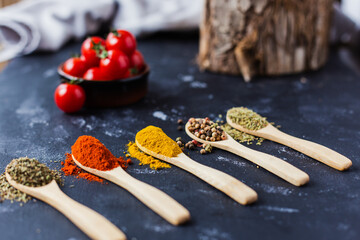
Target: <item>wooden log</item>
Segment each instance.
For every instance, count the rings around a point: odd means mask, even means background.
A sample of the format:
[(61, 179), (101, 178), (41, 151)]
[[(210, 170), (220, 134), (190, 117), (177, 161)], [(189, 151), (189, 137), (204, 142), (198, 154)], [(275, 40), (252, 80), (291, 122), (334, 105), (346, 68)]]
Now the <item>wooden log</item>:
[(308, 70), (316, 70), (325, 64), (328, 52), (328, 43), (332, 12), (333, 0), (205, 0), (205, 4), (202, 21), (200, 27), (200, 42), (198, 60), (199, 67), (204, 70), (221, 73), (244, 76), (245, 81), (249, 81), (255, 75), (275, 75), (296, 73)]

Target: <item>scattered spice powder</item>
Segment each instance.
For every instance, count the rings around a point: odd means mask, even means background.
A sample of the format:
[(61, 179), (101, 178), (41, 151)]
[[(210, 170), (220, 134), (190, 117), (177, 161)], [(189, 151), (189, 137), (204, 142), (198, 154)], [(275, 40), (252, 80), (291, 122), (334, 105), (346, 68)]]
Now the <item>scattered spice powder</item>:
[(243, 107), (235, 107), (228, 110), (227, 115), (233, 122), (238, 124), (243, 127), (250, 130), (255, 130), (253, 131), (259, 130), (265, 127), (269, 124), (265, 117), (263, 117), (255, 112), (247, 108)]
[(149, 165), (151, 169), (155, 169), (156, 170), (164, 168), (170, 168), (172, 167), (168, 164), (152, 157), (153, 156), (148, 155), (140, 150), (137, 146), (135, 142), (132, 142), (130, 141), (127, 146), (128, 153), (129, 153), (131, 157), (138, 159), (140, 161), (139, 165)]
[[(120, 166), (125, 169), (126, 169), (129, 164), (131, 164), (131, 159), (126, 160), (121, 157), (117, 158), (97, 139), (91, 136), (85, 136), (80, 136), (72, 147), (72, 153), (77, 161), (84, 165), (84, 166), (103, 171), (107, 171)], [(67, 175), (72, 175), (91, 181), (103, 182), (104, 180), (77, 167), (72, 158), (71, 154), (67, 153), (65, 161), (61, 163), (63, 166), (62, 171)]]
[(139, 131), (136, 135), (136, 139), (140, 145), (158, 154), (160, 154), (169, 157), (175, 157), (181, 153), (183, 153), (182, 152), (181, 148), (177, 145), (177, 143), (165, 134), (162, 130), (163, 129), (153, 126), (149, 126)]
[(63, 165), (62, 170), (66, 176), (72, 175), (77, 177), (78, 178), (86, 179), (86, 180), (90, 181), (94, 181), (102, 183), (105, 181), (103, 179), (98, 177), (83, 170), (76, 165), (72, 158), (72, 155), (68, 153), (65, 154), (66, 158), (63, 162), (60, 163)]

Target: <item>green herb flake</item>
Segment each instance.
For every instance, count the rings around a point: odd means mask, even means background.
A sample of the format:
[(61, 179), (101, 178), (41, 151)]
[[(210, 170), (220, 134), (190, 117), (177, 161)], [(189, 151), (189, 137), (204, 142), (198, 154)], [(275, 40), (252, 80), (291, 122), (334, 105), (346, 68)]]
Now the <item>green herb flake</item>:
[(265, 127), (269, 124), (265, 117), (260, 116), (260, 115), (253, 111), (247, 108), (243, 107), (236, 107), (229, 110), (228, 109), (227, 115), (233, 122), (249, 130), (253, 130), (254, 131), (259, 130)]

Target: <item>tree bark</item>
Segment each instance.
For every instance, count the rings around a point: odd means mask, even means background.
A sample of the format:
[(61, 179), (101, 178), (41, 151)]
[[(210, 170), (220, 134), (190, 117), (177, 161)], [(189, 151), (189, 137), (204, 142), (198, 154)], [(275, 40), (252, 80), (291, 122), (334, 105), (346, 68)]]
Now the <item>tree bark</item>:
[(205, 5), (202, 22), (200, 26), (200, 41), (198, 62), (201, 69), (222, 73), (243, 76), (245, 81), (249, 81), (255, 75), (275, 75), (296, 73), (308, 70), (316, 70), (326, 63), (328, 51), (328, 44), (333, 0), (205, 0)]

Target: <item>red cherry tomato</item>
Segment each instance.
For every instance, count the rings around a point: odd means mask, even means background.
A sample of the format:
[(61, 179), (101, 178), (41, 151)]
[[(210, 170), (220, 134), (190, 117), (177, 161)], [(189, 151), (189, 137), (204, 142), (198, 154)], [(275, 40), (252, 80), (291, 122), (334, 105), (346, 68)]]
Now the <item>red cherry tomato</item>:
[(123, 78), (123, 77), (126, 73), (130, 65), (130, 63), (129, 59), (126, 54), (121, 51), (117, 50), (109, 50), (106, 57), (100, 60), (100, 67), (101, 71), (107, 75), (112, 79), (116, 79)]
[(88, 69), (83, 76), (84, 79), (88, 80), (105, 81), (111, 80), (109, 76), (102, 71), (99, 67), (95, 67)]
[(75, 77), (82, 77), (85, 72), (87, 69), (86, 63), (85, 62), (82, 58), (78, 57), (74, 57), (72, 58), (71, 58), (66, 61), (65, 62), (63, 66), (63, 71), (68, 74)]
[(129, 78), (132, 76), (131, 69), (128, 69), (124, 75), (123, 75), (122, 79)]
[(106, 39), (106, 46), (108, 50), (119, 50), (123, 52), (129, 56), (135, 51), (136, 47), (136, 40), (134, 36), (129, 32), (125, 30), (118, 30), (109, 33)]
[(140, 51), (137, 50), (131, 55), (130, 60), (130, 67), (132, 68), (136, 68), (136, 69), (138, 73), (141, 72), (141, 71), (145, 65), (143, 56)]
[(58, 107), (58, 108), (67, 113), (71, 113), (79, 111), (83, 106), (85, 102), (85, 92), (81, 86), (73, 84), (65, 83), (59, 85), (56, 89), (54, 94), (54, 98), (55, 102)]
[(100, 54), (105, 48), (106, 44), (105, 40), (99, 37), (88, 37), (82, 44), (81, 49), (81, 53), (83, 56), (85, 60), (88, 67), (88, 68), (98, 66), (99, 64), (100, 59), (97, 55), (98, 51)]

